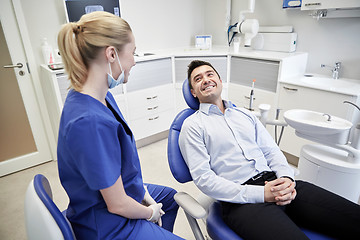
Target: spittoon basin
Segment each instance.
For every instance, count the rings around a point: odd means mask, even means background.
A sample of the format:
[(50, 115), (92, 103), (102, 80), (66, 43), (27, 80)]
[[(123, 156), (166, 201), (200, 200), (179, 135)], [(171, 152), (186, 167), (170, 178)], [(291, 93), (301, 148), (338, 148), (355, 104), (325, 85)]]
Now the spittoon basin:
[(298, 132), (307, 134), (312, 136), (323, 135), (330, 135), (348, 133), (352, 127), (352, 123), (344, 119), (333, 116), (329, 117), (328, 114), (312, 111), (300, 109), (293, 109), (285, 112), (284, 117), (285, 121)]

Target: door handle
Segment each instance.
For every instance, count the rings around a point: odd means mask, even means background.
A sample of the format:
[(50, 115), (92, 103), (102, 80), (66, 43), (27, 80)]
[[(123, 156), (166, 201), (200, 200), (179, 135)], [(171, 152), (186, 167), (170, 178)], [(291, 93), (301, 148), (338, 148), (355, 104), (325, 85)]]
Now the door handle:
[(15, 65), (8, 65), (2, 66), (5, 68), (22, 68), (23, 66), (23, 64), (22, 63), (18, 63)]

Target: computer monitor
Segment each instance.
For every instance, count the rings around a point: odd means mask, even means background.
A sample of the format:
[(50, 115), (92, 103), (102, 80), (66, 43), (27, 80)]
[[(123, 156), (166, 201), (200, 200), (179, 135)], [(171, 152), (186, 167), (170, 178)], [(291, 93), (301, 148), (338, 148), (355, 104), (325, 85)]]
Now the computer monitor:
[(67, 18), (68, 22), (74, 22), (78, 21), (81, 17), (82, 15), (95, 11), (104, 11), (112, 13), (120, 17), (121, 16), (120, 11), (120, 5), (119, 0), (65, 0), (65, 2), (64, 2), (67, 15)]

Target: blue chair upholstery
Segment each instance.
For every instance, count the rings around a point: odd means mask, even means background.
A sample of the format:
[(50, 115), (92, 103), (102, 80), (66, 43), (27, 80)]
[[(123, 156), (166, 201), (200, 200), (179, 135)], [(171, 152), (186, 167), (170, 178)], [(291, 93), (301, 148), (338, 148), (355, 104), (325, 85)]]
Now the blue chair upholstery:
[[(176, 180), (181, 183), (185, 183), (193, 180), (192, 179), (189, 170), (181, 154), (178, 142), (180, 131), (184, 120), (198, 110), (199, 106), (199, 102), (198, 99), (193, 97), (190, 90), (187, 79), (184, 82), (182, 87), (184, 99), (190, 108), (182, 110), (175, 118), (170, 128), (168, 139), (168, 159), (171, 171)], [(225, 239), (238, 240), (242, 239), (225, 224), (221, 216), (221, 207), (220, 203), (215, 201), (215, 202), (211, 204), (208, 210), (208, 215), (206, 219), (206, 226), (209, 236), (214, 240), (220, 240)], [(306, 229), (302, 229), (305, 234), (312, 240), (330, 240), (331, 238), (325, 236), (315, 232)]]
[(27, 235), (29, 240), (35, 240), (44, 239), (48, 240), (57, 239), (74, 240), (75, 238), (72, 228), (66, 217), (66, 212), (62, 213), (55, 204), (52, 199), (52, 193), (49, 182), (45, 176), (38, 173), (30, 183), (27, 190), (25, 198), (25, 215)]

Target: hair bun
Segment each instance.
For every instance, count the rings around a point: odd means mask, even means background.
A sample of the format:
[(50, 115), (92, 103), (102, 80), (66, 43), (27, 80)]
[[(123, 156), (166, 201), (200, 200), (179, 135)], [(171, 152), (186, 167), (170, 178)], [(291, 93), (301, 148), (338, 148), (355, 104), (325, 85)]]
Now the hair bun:
[(79, 34), (79, 33), (84, 31), (84, 28), (76, 23), (72, 23), (72, 27), (74, 34)]

